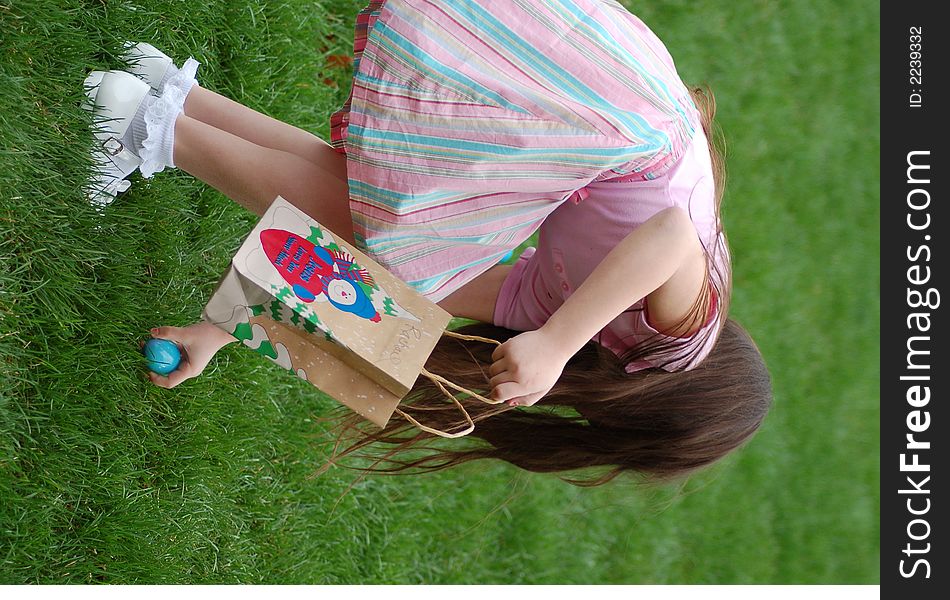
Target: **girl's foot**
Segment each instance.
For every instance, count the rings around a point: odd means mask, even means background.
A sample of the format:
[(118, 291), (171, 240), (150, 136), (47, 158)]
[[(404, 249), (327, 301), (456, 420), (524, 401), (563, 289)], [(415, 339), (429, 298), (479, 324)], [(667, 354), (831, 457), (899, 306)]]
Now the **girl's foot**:
[(140, 155), (143, 160), (140, 169), (146, 179), (156, 172), (162, 171), (166, 166), (175, 167), (173, 157), (175, 120), (184, 109), (184, 103), (193, 87), (198, 85), (195, 75), (200, 63), (190, 56), (180, 69), (173, 63), (172, 59), (149, 43), (128, 41), (124, 45), (127, 51), (120, 57), (132, 66), (127, 70), (137, 76), (150, 86), (157, 94), (158, 100), (145, 116), (148, 127), (148, 138), (142, 143), (144, 147)]

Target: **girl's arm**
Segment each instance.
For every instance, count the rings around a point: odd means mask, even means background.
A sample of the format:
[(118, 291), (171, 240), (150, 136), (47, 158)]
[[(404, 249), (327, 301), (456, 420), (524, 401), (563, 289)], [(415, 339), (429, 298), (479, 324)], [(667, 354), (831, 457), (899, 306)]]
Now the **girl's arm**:
[(637, 300), (647, 297), (653, 327), (670, 335), (688, 335), (701, 327), (704, 315), (678, 329), (664, 330), (684, 318), (702, 290), (706, 267), (706, 259), (695, 228), (685, 210), (672, 206), (656, 214), (631, 233), (606, 256), (591, 274), (540, 329), (514, 337), (497, 348), (492, 357), (494, 362), (490, 370), (493, 397), (522, 405), (532, 405), (553, 387), (568, 359), (610, 322)]
[(437, 303), (442, 308), (455, 317), (472, 319), (490, 324), (494, 322), (494, 311), (498, 295), (505, 280), (514, 265), (505, 265), (499, 264), (494, 266), (445, 298)]
[(671, 207), (656, 214), (631, 233), (609, 253), (585, 281), (552, 316), (544, 326), (573, 354), (622, 312), (639, 299), (647, 297), (652, 327), (669, 335), (686, 336), (701, 328), (703, 316), (677, 330), (665, 330), (684, 318), (702, 290), (706, 268), (704, 252), (694, 227), (686, 211), (677, 207)]

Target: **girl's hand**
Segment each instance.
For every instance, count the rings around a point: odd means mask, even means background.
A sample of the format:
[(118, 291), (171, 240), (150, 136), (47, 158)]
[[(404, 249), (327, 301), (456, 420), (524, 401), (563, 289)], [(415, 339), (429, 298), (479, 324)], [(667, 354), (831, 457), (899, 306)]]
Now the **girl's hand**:
[[(155, 328), (151, 330), (152, 337), (172, 341), (178, 345), (182, 355), (180, 363), (176, 370), (166, 376), (160, 375), (148, 370), (148, 375), (152, 382), (157, 386), (170, 389), (189, 379), (199, 376), (218, 350), (227, 343), (236, 340), (222, 330), (206, 322), (199, 322), (184, 328), (169, 326)], [(145, 344), (141, 341), (140, 346)]]
[(552, 388), (560, 376), (567, 361), (571, 357), (560, 350), (558, 342), (548, 331), (541, 329), (523, 333), (511, 338), (496, 348), (492, 355), (493, 363), (489, 369), (492, 399), (505, 401), (512, 406), (529, 406), (534, 404)]

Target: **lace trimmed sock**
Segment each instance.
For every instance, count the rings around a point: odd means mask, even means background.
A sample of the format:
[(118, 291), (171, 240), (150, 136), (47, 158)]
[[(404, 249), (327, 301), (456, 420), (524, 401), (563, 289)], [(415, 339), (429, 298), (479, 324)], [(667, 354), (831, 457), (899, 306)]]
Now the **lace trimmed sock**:
[(185, 100), (192, 87), (198, 83), (194, 76), (200, 63), (190, 57), (184, 65), (168, 78), (162, 89), (162, 93), (149, 102), (139, 119), (138, 113), (131, 125), (134, 147), (143, 161), (139, 168), (144, 178), (150, 178), (155, 173), (163, 171), (167, 167), (175, 167), (173, 158), (175, 122), (183, 110)]
[(158, 96), (151, 91), (144, 97), (135, 114), (126, 132), (120, 140), (125, 147), (140, 157), (142, 145), (148, 134), (145, 118), (145, 115), (151, 105), (158, 100)]
[(180, 69), (172, 61), (168, 67), (159, 84), (157, 90), (159, 94), (163, 91), (166, 84), (172, 77), (178, 73)]
[(190, 56), (180, 69), (172, 64), (162, 80), (160, 88), (163, 92), (168, 85), (177, 86), (181, 91), (186, 98), (193, 85), (199, 84), (195, 78), (197, 69), (200, 63)]

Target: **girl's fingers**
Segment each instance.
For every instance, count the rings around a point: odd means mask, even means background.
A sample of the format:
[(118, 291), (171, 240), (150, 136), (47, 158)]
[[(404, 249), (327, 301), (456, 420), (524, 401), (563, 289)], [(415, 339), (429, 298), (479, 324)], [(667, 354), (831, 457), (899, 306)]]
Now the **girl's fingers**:
[(492, 377), (499, 374), (503, 372), (507, 369), (507, 365), (508, 361), (504, 358), (500, 360), (497, 360), (491, 364), (488, 373)]
[(157, 327), (150, 330), (150, 333), (153, 338), (165, 339), (171, 341), (180, 341), (181, 328), (170, 326), (165, 326), (161, 327)]
[(163, 388), (170, 389), (175, 387), (189, 378), (188, 372), (189, 366), (183, 361), (179, 368), (165, 376), (156, 373), (150, 370), (148, 372), (148, 376), (153, 383), (158, 386)]
[(516, 382), (505, 382), (494, 387), (491, 394), (492, 399), (504, 402), (505, 401), (516, 398), (524, 392), (520, 384)]
[(512, 406), (530, 406), (536, 403), (544, 394), (542, 393), (537, 393), (514, 398), (508, 401), (508, 404)]
[(168, 378), (149, 370), (147, 374), (152, 383), (159, 387), (165, 388), (169, 388)]
[(493, 387), (497, 386), (503, 383), (516, 381), (515, 377), (508, 371), (504, 371), (492, 377), (489, 382)]
[(181, 369), (177, 369), (168, 375), (169, 387), (174, 387), (178, 385), (184, 381), (188, 378), (186, 374)]
[(497, 361), (505, 356), (507, 350), (506, 345), (507, 342), (497, 346), (493, 352), (491, 357), (493, 361)]

